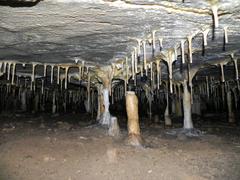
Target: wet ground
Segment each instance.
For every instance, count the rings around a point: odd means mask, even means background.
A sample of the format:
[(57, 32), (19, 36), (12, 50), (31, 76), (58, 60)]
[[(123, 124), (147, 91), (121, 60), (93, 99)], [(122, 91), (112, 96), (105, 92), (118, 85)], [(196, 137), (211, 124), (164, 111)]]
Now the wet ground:
[[(170, 129), (165, 129), (161, 123), (146, 126), (142, 125), (142, 135), (145, 141), (146, 148), (136, 148), (127, 146), (123, 143), (128, 134), (123, 126), (121, 129), (122, 134), (120, 138), (114, 138), (107, 136), (106, 130), (93, 124), (89, 119), (90, 116), (80, 114), (59, 116), (43, 115), (24, 115), (18, 114), (14, 115), (2, 114), (0, 128), (0, 180), (99, 180), (106, 179), (113, 180), (128, 179), (135, 180), (158, 179), (175, 180), (226, 180), (224, 179), (236, 180), (240, 179), (240, 130), (239, 126), (233, 126), (217, 120), (219, 118), (208, 117), (204, 120), (199, 119), (195, 124), (204, 132), (203, 136), (191, 138), (184, 136), (173, 136), (165, 133)], [(182, 124), (175, 123), (176, 128)]]

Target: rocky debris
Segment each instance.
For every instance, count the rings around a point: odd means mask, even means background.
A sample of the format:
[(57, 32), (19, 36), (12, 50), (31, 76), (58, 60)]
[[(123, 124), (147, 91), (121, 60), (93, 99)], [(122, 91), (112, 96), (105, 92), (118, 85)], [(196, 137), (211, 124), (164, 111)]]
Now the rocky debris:
[(205, 132), (199, 130), (194, 128), (192, 129), (188, 129), (181, 128), (177, 129), (173, 129), (166, 131), (166, 134), (169, 135), (175, 136), (180, 140), (186, 140), (188, 136), (189, 137), (197, 137), (201, 136), (205, 134)]
[(55, 124), (57, 124), (58, 129), (63, 130), (71, 130), (72, 129), (72, 125), (66, 122), (60, 121), (59, 121)]
[(5, 132), (9, 132), (15, 130), (16, 126), (12, 123), (5, 123), (3, 126), (2, 131)]

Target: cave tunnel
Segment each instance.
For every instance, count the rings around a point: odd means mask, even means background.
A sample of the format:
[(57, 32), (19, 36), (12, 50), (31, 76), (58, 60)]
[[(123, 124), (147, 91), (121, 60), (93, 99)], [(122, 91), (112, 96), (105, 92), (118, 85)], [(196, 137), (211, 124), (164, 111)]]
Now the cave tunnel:
[(238, 112), (240, 104), (239, 66), (240, 52), (240, 0), (85, 0), (0, 0), (0, 180), (106, 180), (133, 180), (209, 180), (240, 180), (240, 113)]

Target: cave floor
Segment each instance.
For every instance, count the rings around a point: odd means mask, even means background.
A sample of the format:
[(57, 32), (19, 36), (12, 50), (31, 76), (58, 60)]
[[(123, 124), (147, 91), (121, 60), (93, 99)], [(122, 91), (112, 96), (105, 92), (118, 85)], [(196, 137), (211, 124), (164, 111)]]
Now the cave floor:
[(240, 145), (239, 126), (231, 126), (217, 125), (213, 123), (205, 123), (206, 125), (201, 127), (205, 134), (200, 137), (191, 138), (170, 136), (164, 133), (169, 130), (163, 128), (160, 124), (156, 125), (142, 126), (142, 133), (146, 146), (145, 148), (136, 148), (125, 145), (124, 140), (127, 136), (127, 132), (124, 127), (121, 130), (122, 134), (120, 138), (114, 138), (107, 136), (106, 130), (91, 123), (88, 115), (73, 114), (56, 116), (46, 115), (36, 116), (15, 114), (17, 115), (1, 115), (0, 132), (0, 180), (7, 180), (94, 180), (107, 179), (111, 180), (130, 179), (143, 180), (150, 179), (183, 180), (214, 179), (218, 180), (225, 179), (240, 180)]

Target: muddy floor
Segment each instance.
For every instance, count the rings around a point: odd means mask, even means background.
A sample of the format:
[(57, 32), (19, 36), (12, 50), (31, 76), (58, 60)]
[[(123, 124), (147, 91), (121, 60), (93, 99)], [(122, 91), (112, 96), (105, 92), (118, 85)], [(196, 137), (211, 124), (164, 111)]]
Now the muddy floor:
[(223, 180), (227, 179), (236, 180), (240, 180), (240, 130), (239, 126), (231, 126), (226, 123), (216, 123), (212, 124), (207, 121), (201, 124), (195, 123), (204, 133), (201, 137), (190, 138), (183, 136), (175, 136), (167, 134), (169, 130), (163, 127), (161, 123), (146, 125), (142, 124), (142, 134), (145, 141), (145, 148), (139, 148), (130, 147), (124, 144), (127, 134), (125, 127), (122, 124), (120, 138), (112, 138), (107, 136), (105, 129), (96, 125), (89, 120), (89, 116), (80, 114), (76, 115), (53, 116), (49, 115), (40, 115), (36, 116), (15, 114), (17, 115), (1, 115), (0, 134), (0, 180), (109, 180), (144, 180), (148, 179), (153, 180), (210, 180)]

